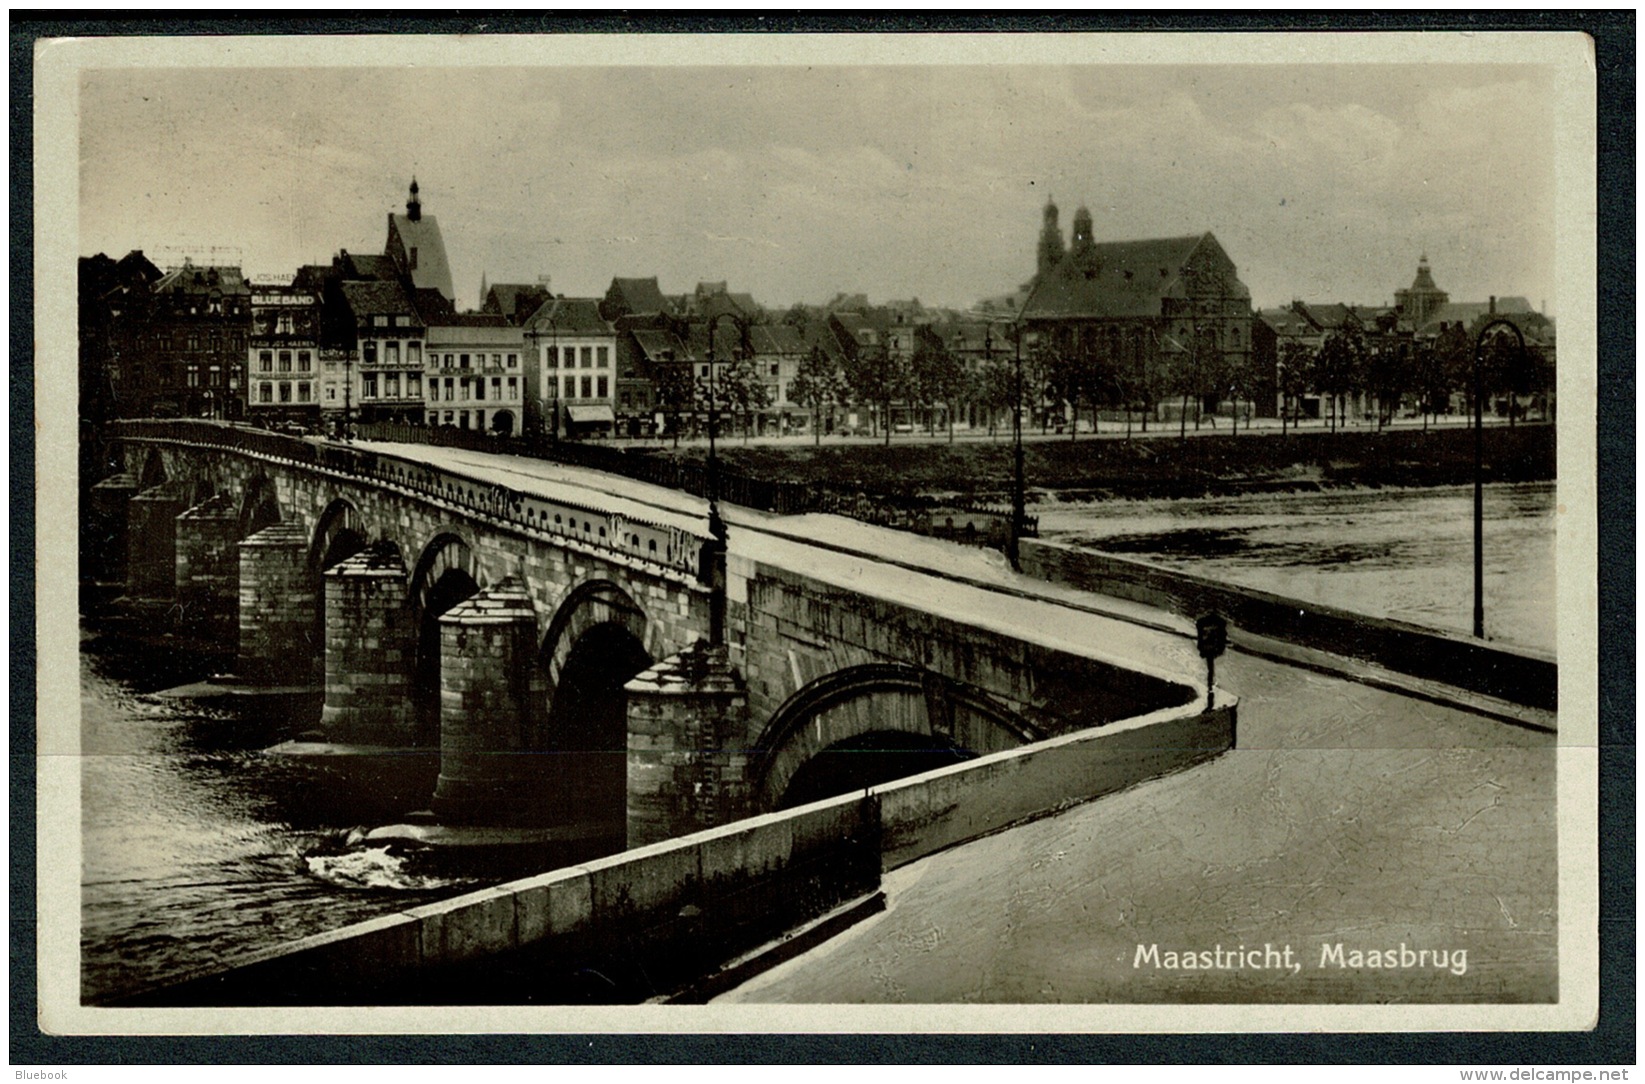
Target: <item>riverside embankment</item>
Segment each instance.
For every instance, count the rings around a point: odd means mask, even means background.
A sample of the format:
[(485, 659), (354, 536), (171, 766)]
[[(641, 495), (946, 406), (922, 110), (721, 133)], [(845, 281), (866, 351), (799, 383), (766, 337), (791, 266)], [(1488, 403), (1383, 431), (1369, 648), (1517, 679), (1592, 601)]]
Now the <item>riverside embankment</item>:
[[(1447, 425), (1424, 429), (1414, 427), (1280, 430), (1204, 431), (1180, 439), (1174, 429), (1134, 432), (1129, 440), (1119, 433), (1083, 434), (1076, 439), (1030, 435), (1024, 446), (1024, 473), (1029, 488), (1087, 497), (1174, 497), (1256, 491), (1361, 486), (1432, 486), (1462, 484), (1473, 479), (1474, 437), (1471, 427)], [(1009, 492), (1013, 452), (1009, 438), (992, 441), (972, 436), (949, 443), (939, 438), (894, 436), (889, 444), (825, 439), (820, 445), (794, 440), (740, 444), (731, 438), (720, 442), (719, 452), (731, 471), (773, 481), (815, 483), (887, 494), (955, 494), (978, 500), (1001, 500)], [(1483, 430), (1481, 474), (1486, 482), (1548, 481), (1556, 476), (1555, 427), (1549, 424), (1491, 425)], [(694, 444), (677, 449), (659, 448), (649, 454), (698, 460), (707, 456), (704, 446)]]

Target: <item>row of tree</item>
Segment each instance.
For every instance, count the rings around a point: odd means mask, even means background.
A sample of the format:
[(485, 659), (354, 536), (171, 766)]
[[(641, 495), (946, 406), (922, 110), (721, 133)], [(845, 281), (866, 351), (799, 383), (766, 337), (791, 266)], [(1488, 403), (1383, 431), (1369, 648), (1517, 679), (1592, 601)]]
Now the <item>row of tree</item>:
[[(911, 354), (892, 353), (880, 345), (862, 347), (838, 364), (817, 346), (800, 361), (788, 397), (810, 410), (815, 438), (820, 441), (824, 419), (851, 407), (867, 410), (871, 432), (890, 440), (894, 409), (933, 435), (942, 423), (952, 440), (955, 419), (971, 408), (995, 434), (1019, 400), (1027, 423), (1047, 431), (1052, 419), (1068, 419), (1071, 439), (1086, 409), (1096, 430), (1098, 410), (1124, 412), (1127, 435), (1137, 421), (1144, 432), (1161, 404), (1180, 400), (1179, 430), (1223, 402), (1241, 403), (1278, 390), (1283, 428), (1299, 415), (1302, 398), (1316, 394), (1333, 430), (1345, 418), (1351, 401), (1374, 405), (1379, 425), (1390, 422), (1404, 404), (1413, 403), (1425, 421), (1449, 410), (1453, 393), (1471, 396), (1474, 336), (1459, 326), (1450, 327), (1434, 341), (1380, 334), (1349, 324), (1329, 333), (1317, 349), (1292, 339), (1281, 343), (1276, 373), (1261, 374), (1251, 354), (1220, 351), (1208, 329), (1197, 329), (1192, 342), (1169, 352), (1131, 351), (1125, 359), (1092, 338), (1060, 350), (1041, 340), (1025, 347), (1018, 366), (1014, 328), (1002, 324), (998, 348), (974, 366), (937, 336), (921, 330)], [(690, 365), (661, 366), (655, 377), (659, 408), (677, 418), (717, 413), (741, 421), (745, 440), (757, 414), (772, 406), (772, 389), (751, 359), (742, 356), (721, 365), (712, 379), (695, 375)], [(1479, 374), (1484, 398), (1507, 397), (1510, 421), (1522, 414), (1524, 399), (1539, 405), (1546, 417), (1546, 393), (1553, 387), (1553, 366), (1534, 342), (1521, 351), (1513, 334), (1501, 331), (1486, 341)]]

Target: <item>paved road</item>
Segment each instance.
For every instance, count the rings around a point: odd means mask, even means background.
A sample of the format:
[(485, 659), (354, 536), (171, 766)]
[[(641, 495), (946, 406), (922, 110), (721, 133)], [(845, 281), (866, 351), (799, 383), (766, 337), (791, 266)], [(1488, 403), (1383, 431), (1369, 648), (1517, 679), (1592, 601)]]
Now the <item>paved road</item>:
[[(1394, 689), (1235, 651), (1218, 664), (1218, 686), (1240, 697), (1238, 748), (1211, 763), (928, 858), (886, 876), (887, 911), (725, 995), (725, 1001), (789, 1003), (1238, 1002), (1549, 1001), (1557, 995), (1555, 738), (1470, 711), (1460, 694), (1449, 707)], [(1160, 613), (1015, 576), (993, 556), (830, 517), (776, 518), (734, 509), (732, 547), (786, 564), (827, 561), (869, 593), (892, 592), (963, 609), (1035, 639), (1090, 645), (1127, 626), (1113, 649), (1170, 670), (1195, 665), (1182, 622)], [(595, 487), (676, 515), (700, 515), (702, 502), (683, 494), (545, 462), (415, 446), (382, 448), (544, 493)], [(1139, 943), (1169, 953), (1267, 944), (1290, 945), (1301, 970), (1174, 970), (1134, 966)], [(1320, 968), (1322, 946), (1340, 944), (1344, 951), (1465, 951), (1465, 970)]]
[[(1549, 1001), (1557, 995), (1554, 737), (1294, 667), (1233, 653), (1219, 667), (1219, 685), (1240, 696), (1238, 747), (1217, 761), (922, 860), (885, 877), (888, 911), (725, 995), (723, 1001), (756, 1003), (1411, 1002)], [(1135, 966), (1138, 944), (1181, 951), (1269, 944), (1290, 945), (1302, 969), (1177, 971)], [(1467, 951), (1466, 972), (1319, 968), (1323, 945)]]

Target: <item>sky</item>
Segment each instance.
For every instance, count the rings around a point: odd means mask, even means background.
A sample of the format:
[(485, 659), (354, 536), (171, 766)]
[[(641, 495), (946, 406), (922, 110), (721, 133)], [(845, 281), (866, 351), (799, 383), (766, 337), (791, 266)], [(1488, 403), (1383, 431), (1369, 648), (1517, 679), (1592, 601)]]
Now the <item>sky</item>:
[(300, 264), (327, 262), (336, 251), (381, 252), (388, 211), (402, 211), (412, 173), (443, 234), (461, 307), (477, 306), (480, 282), (533, 282), (544, 275), (566, 296), (601, 296), (612, 277), (657, 277), (668, 294), (720, 279), (773, 309), (850, 292), (957, 307), (1011, 291), (1031, 276), (1043, 204), (1054, 196), (1066, 232), (1078, 205), (1090, 208), (1098, 241), (1215, 233), (1260, 307), (1304, 300), (1390, 303), (1426, 252), (1436, 280), (1456, 301), (1517, 294), (1554, 312), (1554, 108), (1550, 69), (1526, 65), (1184, 65), (959, 66), (96, 69), (81, 76), (80, 254), (226, 247), (257, 281), (287, 279)]

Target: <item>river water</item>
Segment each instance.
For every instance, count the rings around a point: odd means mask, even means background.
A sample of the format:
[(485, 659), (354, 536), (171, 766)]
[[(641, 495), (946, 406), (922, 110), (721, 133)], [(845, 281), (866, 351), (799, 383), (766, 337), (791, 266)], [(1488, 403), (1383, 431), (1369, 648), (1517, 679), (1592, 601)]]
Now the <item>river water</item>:
[[(226, 959), (527, 872), (521, 868), (451, 872), (423, 852), (357, 845), (360, 825), (333, 814), (313, 798), (326, 783), (301, 764), (260, 751), (313, 725), (320, 707), (314, 696), (272, 700), (186, 700), (155, 693), (201, 679), (225, 662), (153, 644), (140, 645), (88, 618), (82, 628), (82, 994), (88, 1002), (104, 1001), (207, 968)], [(1202, 500), (1039, 506), (1041, 533), (1295, 597), (1465, 632), (1471, 613), (1471, 489), (1336, 492)], [(1486, 495), (1486, 619), (1492, 636), (1553, 650), (1553, 485), (1491, 486)]]
[[(1473, 581), (1472, 486), (1425, 489), (1343, 490), (1198, 499), (1037, 505), (1041, 536), (1322, 605), (1464, 634), (1472, 632)], [(1556, 649), (1555, 556), (1556, 487), (1552, 482), (1490, 485), (1484, 489), (1484, 601), (1487, 639), (1552, 653)]]

